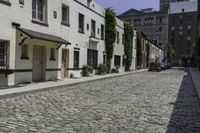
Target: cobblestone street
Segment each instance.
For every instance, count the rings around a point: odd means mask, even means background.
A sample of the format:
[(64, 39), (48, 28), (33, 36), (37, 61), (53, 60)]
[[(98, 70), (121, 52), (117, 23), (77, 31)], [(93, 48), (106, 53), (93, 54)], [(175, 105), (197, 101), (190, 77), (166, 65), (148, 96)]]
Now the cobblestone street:
[(12, 97), (13, 98), (1, 98), (0, 103), (0, 132), (9, 132), (18, 133), (27, 132), (31, 133), (38, 132), (74, 133), (78, 132), (85, 133), (91, 132), (100, 133), (163, 133), (200, 133), (200, 108), (195, 90), (191, 80), (186, 71), (179, 69), (173, 69), (161, 72), (145, 72), (97, 81), (84, 83), (77, 85), (52, 89), (48, 91), (44, 91), (31, 93)]

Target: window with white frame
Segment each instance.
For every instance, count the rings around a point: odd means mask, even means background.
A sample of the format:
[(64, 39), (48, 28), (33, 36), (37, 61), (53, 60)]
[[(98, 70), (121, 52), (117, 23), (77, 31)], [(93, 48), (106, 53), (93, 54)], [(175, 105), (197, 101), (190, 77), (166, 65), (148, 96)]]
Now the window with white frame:
[(28, 45), (24, 44), (21, 46), (21, 59), (29, 59), (28, 54)]
[(79, 33), (83, 33), (84, 35), (84, 15), (79, 13), (79, 28), (78, 26), (79, 30), (78, 28), (79, 32)]
[(55, 48), (51, 48), (50, 51), (50, 59), (51, 61), (55, 61), (56, 59), (55, 55), (56, 57), (56, 49)]
[(120, 34), (118, 30), (117, 32), (117, 44), (119, 44), (120, 40), (120, 35), (118, 34)]
[(70, 19), (69, 14), (70, 10), (69, 12), (69, 6), (67, 6), (63, 4), (62, 7), (62, 24), (68, 25), (69, 27), (69, 21)]
[(40, 21), (46, 23), (47, 19), (47, 0), (32, 0), (32, 19), (38, 21)]
[(80, 59), (79, 61), (80, 57), (79, 55), (80, 55), (79, 51), (75, 50), (74, 53), (74, 67), (75, 69), (79, 69), (79, 63)]
[(96, 21), (92, 20), (91, 21), (91, 35), (92, 37), (96, 37)]

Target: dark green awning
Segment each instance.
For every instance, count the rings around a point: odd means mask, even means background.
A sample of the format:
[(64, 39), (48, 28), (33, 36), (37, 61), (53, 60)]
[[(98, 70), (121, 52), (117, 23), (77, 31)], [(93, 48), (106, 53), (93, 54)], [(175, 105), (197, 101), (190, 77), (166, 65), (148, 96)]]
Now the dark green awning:
[(71, 43), (67, 41), (60, 37), (44, 33), (39, 32), (26, 29), (22, 28), (17, 28), (17, 29), (25, 34), (31, 38), (36, 39), (48, 41), (53, 42), (64, 44), (70, 45)]

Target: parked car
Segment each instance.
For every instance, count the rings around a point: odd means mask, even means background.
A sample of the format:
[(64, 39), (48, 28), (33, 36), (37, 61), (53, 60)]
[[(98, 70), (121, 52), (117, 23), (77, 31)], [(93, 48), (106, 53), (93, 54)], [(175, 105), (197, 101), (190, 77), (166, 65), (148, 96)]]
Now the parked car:
[(160, 64), (161, 70), (166, 70), (167, 68), (167, 64), (165, 62), (161, 62)]
[(171, 69), (172, 67), (171, 63), (167, 63), (167, 69)]
[(161, 71), (161, 68), (160, 63), (159, 63), (154, 62), (150, 63), (149, 71)]

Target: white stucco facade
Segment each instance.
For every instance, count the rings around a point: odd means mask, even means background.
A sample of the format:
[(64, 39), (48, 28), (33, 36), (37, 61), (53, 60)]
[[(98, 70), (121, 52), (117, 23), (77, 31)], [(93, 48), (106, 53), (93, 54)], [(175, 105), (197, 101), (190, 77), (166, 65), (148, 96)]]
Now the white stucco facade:
[[(98, 52), (98, 59), (97, 64), (102, 64), (103, 62), (103, 55), (105, 51), (105, 43), (104, 39), (101, 38), (101, 25), (104, 25), (105, 28), (105, 9), (99, 5), (94, 1), (91, 2), (89, 7), (88, 8), (87, 1), (88, 0), (78, 0), (78, 2), (77, 2), (73, 0), (62, 0), (63, 4), (69, 6), (70, 10), (70, 20), (69, 27), (64, 25), (61, 26), (62, 36), (62, 38), (66, 38), (72, 44), (66, 47), (65, 46), (61, 47), (69, 49), (69, 67), (68, 65), (69, 70), (68, 73), (74, 75), (74, 77), (81, 77), (81, 69), (83, 65), (87, 64), (87, 55), (88, 49), (97, 50)], [(77, 32), (79, 31), (78, 26), (78, 20), (79, 20), (78, 16), (80, 12), (84, 17), (84, 34)], [(74, 68), (74, 50), (78, 50), (80, 55), (79, 62), (79, 67), (76, 71)], [(91, 38), (91, 20), (94, 20), (96, 23), (96, 27), (95, 32), (96, 36)], [(62, 49), (60, 49), (60, 54), (61, 52)]]
[[(9, 42), (9, 50), (8, 48), (9, 58), (8, 56), (9, 65), (8, 70), (12, 71), (6, 78), (5, 74), (0, 74), (0, 86), (5, 84), (12, 85), (24, 82), (33, 82), (33, 62), (34, 50), (36, 46), (40, 46), (42, 50), (42, 61), (43, 67), (42, 72), (43, 80), (47, 81), (50, 80), (63, 79), (61, 67), (62, 68), (63, 49), (68, 50), (67, 59), (67, 74), (65, 78), (69, 77), (71, 73), (76, 77), (81, 77), (81, 67), (85, 64), (87, 64), (87, 55), (88, 49), (91, 49), (97, 51), (97, 64), (103, 63), (103, 54), (105, 51), (105, 45), (104, 38), (101, 38), (101, 27), (105, 22), (105, 9), (100, 6), (93, 0), (88, 6), (87, 0), (46, 0), (46, 8), (43, 13), (46, 14), (43, 22), (38, 22), (33, 19), (32, 12), (32, 0), (26, 1), (22, 4), (19, 3), (19, 1), (9, 0), (9, 2), (0, 2), (0, 17), (5, 19), (1, 19), (0, 24), (1, 31), (0, 32), (0, 40), (5, 40)], [(33, 38), (22, 32), (15, 27), (26, 29), (33, 31), (58, 37), (63, 39), (71, 43), (71, 45), (65, 44), (64, 46), (62, 43), (54, 41), (46, 40), (42, 38)], [(61, 24), (62, 20), (62, 6), (65, 5), (69, 7), (69, 25), (65, 26), (66, 25)], [(79, 12), (84, 16), (84, 33), (79, 33)], [(78, 68), (74, 69), (74, 52), (75, 50), (79, 51), (79, 64)], [(24, 59), (21, 58), (22, 54), (22, 45), (27, 45), (26, 49), (28, 58)], [(91, 37), (91, 20), (95, 20), (95, 36)], [(55, 59), (51, 60), (51, 50), (54, 49), (54, 53)]]
[(150, 48), (149, 59), (149, 63), (154, 62), (162, 62), (163, 60), (163, 54), (164, 54), (162, 49), (151, 42), (149, 42)]

